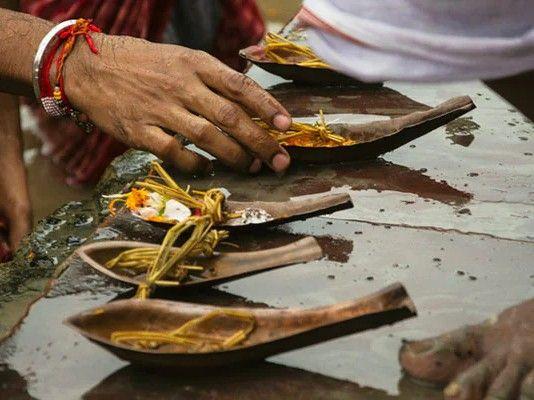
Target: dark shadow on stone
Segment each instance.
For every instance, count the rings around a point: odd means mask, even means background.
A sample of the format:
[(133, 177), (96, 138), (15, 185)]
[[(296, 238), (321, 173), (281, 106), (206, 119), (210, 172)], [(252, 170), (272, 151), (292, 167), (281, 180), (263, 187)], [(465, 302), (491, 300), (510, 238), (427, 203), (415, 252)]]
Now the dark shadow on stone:
[(392, 116), (400, 116), (416, 111), (428, 110), (428, 106), (418, 102), (392, 89), (385, 87), (345, 86), (316, 86), (294, 85), (290, 83), (283, 83), (269, 88), (269, 92), (283, 104), (293, 117), (313, 116), (318, 113), (321, 108), (325, 114), (340, 114), (344, 113), (357, 114), (372, 114)]
[(342, 185), (345, 184), (356, 190), (374, 189), (378, 191), (387, 190), (414, 194), (421, 198), (435, 200), (443, 203), (455, 205), (461, 205), (469, 202), (472, 198), (472, 194), (453, 188), (444, 181), (436, 181), (424, 174), (424, 171), (416, 170), (379, 159), (376, 161), (361, 165), (360, 168), (354, 168), (349, 165), (341, 165), (336, 171), (336, 176), (335, 181)]
[(265, 362), (236, 369), (226, 369), (222, 371), (206, 371), (204, 375), (188, 376), (173, 374), (171, 369), (164, 371), (140, 369), (131, 366), (122, 369), (106, 379), (83, 396), (83, 400), (122, 399), (142, 398), (146, 400), (158, 399), (188, 399), (205, 400), (210, 399), (227, 400), (248, 399), (263, 400), (286, 399), (304, 399), (308, 400), (323, 399), (368, 399), (369, 391), (379, 394), (372, 397), (378, 399), (390, 399), (391, 397), (382, 392), (363, 388), (353, 383), (335, 379), (302, 370)]
[(229, 171), (218, 163), (214, 163), (216, 173), (213, 177), (198, 178), (194, 180), (181, 178), (175, 174), (178, 184), (184, 184), (189, 183), (199, 188), (210, 187), (224, 187), (232, 193), (231, 200), (248, 201), (260, 200), (265, 201), (284, 201), (291, 197), (325, 192), (334, 187), (348, 186), (354, 190), (364, 190), (373, 189), (379, 191), (387, 190), (414, 194), (419, 197), (457, 206), (468, 203), (473, 197), (471, 193), (462, 191), (451, 186), (446, 181), (437, 181), (426, 175), (426, 169), (416, 170), (380, 159), (364, 162), (344, 163), (325, 165), (313, 165), (293, 164), (283, 177), (278, 177), (269, 171), (264, 170), (260, 176), (241, 176)]
[(0, 399), (11, 400), (34, 400), (34, 397), (30, 396), (27, 391), (27, 382), (17, 371), (10, 369), (7, 364), (0, 364)]
[(428, 388), (424, 388), (404, 380), (400, 384), (401, 392), (399, 396), (390, 395), (381, 390), (364, 387), (354, 383), (299, 369), (268, 362), (263, 362), (238, 368), (225, 368), (225, 370), (209, 371), (193, 375), (176, 374), (174, 370), (153, 370), (130, 366), (121, 369), (84, 394), (83, 400), (97, 400), (112, 399), (116, 400), (140, 398), (147, 400), (159, 399), (232, 400), (248, 399), (261, 400), (392, 400), (436, 400), (441, 398), (441, 392)]
[(454, 144), (460, 145), (464, 147), (469, 147), (475, 138), (473, 131), (479, 130), (480, 125), (473, 121), (471, 117), (463, 117), (455, 120), (446, 125), (445, 129), (446, 131), (447, 138)]
[[(158, 288), (155, 292), (152, 297), (153, 298), (203, 304), (225, 307), (237, 307), (260, 308), (270, 308), (269, 304), (251, 301), (243, 297), (212, 288), (204, 288), (200, 289), (192, 287), (193, 288), (184, 288), (179, 291), (173, 290), (170, 288)], [(133, 290), (126, 293), (121, 294), (112, 300), (126, 299), (132, 298), (135, 293)]]

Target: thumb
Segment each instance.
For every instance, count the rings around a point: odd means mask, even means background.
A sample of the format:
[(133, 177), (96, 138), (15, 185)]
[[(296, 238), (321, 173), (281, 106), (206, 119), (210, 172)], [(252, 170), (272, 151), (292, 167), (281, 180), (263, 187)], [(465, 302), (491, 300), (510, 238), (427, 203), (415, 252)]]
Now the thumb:
[(5, 225), (3, 220), (0, 217), (0, 263), (7, 262), (11, 257), (11, 252), (8, 245), (7, 229)]
[(20, 243), (24, 236), (31, 232), (32, 224), (32, 213), (25, 208), (16, 212), (10, 209), (10, 215), (8, 215), (9, 221), (9, 246), (13, 252), (18, 249)]

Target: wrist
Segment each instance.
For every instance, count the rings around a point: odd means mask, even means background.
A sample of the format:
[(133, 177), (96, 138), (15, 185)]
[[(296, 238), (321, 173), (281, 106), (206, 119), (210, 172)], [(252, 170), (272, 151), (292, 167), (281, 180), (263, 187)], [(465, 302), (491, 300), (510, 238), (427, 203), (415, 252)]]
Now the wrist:
[[(33, 82), (35, 94), (48, 115), (56, 118), (68, 116), (86, 133), (92, 132), (94, 125), (77, 108), (73, 107), (71, 102), (66, 95), (65, 84), (65, 68), (67, 62), (77, 47), (78, 39), (83, 39), (93, 54), (97, 55), (99, 52), (92, 37), (93, 33), (100, 32), (99, 28), (92, 24), (91, 20), (81, 18), (64, 21), (49, 31), (42, 41), (35, 56), (33, 66)], [(78, 52), (78, 59), (83, 59), (83, 54)], [(71, 74), (72, 77), (78, 74)]]
[(95, 55), (83, 40), (78, 40), (73, 49), (71, 54), (65, 62), (63, 70), (64, 88), (65, 94), (73, 108), (78, 110), (87, 115), (91, 114), (90, 113), (89, 105), (96, 99), (94, 94), (98, 85), (97, 81), (102, 60), (102, 54), (105, 49), (107, 35), (100, 33), (93, 33), (91, 36), (99, 53)]

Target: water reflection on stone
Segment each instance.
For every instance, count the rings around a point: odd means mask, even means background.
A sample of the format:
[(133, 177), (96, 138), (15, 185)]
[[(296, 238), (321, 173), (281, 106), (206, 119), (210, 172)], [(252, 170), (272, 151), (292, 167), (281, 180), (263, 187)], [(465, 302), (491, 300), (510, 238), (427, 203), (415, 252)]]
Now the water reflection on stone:
[(479, 130), (480, 125), (473, 121), (472, 117), (462, 117), (448, 124), (445, 129), (447, 137), (454, 144), (460, 145), (464, 147), (469, 147), (475, 138), (473, 131)]
[[(206, 371), (202, 374), (192, 375), (182, 371), (141, 369), (131, 366), (121, 369), (84, 394), (83, 400), (93, 400), (112, 399), (116, 400), (141, 398), (145, 400), (160, 399), (231, 400), (244, 399), (267, 400), (292, 399), (320, 400), (366, 400), (370, 398), (374, 400), (436, 400), (442, 398), (439, 391), (418, 386), (406, 380), (401, 381), (399, 387), (401, 391), (399, 396), (390, 395), (383, 391), (361, 386), (357, 384), (302, 370), (268, 362), (251, 365), (245, 365), (238, 368), (228, 368), (223, 371)], [(408, 392), (403, 395), (403, 389)]]
[(16, 370), (10, 369), (9, 365), (5, 364), (0, 364), (0, 399), (11, 400), (34, 400), (34, 397), (30, 396), (27, 391), (27, 384), (26, 379), (19, 374)]

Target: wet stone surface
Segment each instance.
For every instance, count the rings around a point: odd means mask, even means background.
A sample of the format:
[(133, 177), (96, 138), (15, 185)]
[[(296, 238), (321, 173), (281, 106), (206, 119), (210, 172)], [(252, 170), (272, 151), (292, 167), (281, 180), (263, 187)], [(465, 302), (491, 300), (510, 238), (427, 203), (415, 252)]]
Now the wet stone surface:
[(111, 165), (92, 199), (81, 202), (69, 202), (38, 223), (37, 227), (25, 241), (11, 262), (2, 264), (0, 268), (0, 338), (5, 337), (24, 313), (27, 307), (41, 296), (50, 278), (61, 273), (66, 265), (64, 261), (76, 248), (90, 237), (94, 240), (104, 240), (113, 238), (113, 232), (104, 226), (96, 229), (107, 215), (107, 210), (101, 206), (100, 193), (114, 193), (119, 191), (136, 177), (146, 173), (146, 167), (153, 156), (139, 152), (133, 152), (125, 157), (118, 159)]
[[(95, 273), (74, 255), (57, 272), (63, 271), (46, 296), (34, 304), (21, 326), (0, 347), (0, 398), (84, 399), (220, 399), (441, 399), (440, 391), (419, 386), (402, 377), (396, 356), (403, 338), (422, 338), (482, 320), (515, 303), (534, 296), (533, 264), (534, 248), (532, 159), (522, 154), (534, 151), (533, 125), (477, 82), (458, 85), (428, 86), (391, 85), (392, 91), (410, 96), (413, 100), (391, 101), (393, 94), (367, 102), (373, 93), (353, 93), (357, 111), (393, 116), (425, 104), (434, 105), (455, 95), (471, 94), (479, 108), (451, 127), (439, 129), (395, 151), (374, 162), (326, 166), (294, 166), (283, 179), (264, 171), (258, 178), (234, 175), (217, 166), (215, 175), (194, 181), (175, 175), (180, 182), (200, 187), (226, 187), (235, 199), (281, 200), (332, 190), (348, 191), (355, 208), (270, 229), (233, 234), (232, 239), (244, 250), (262, 249), (287, 243), (305, 235), (316, 236), (326, 255), (321, 260), (271, 271), (224, 284), (214, 289), (156, 292), (157, 297), (224, 305), (245, 305), (252, 307), (314, 307), (363, 296), (397, 280), (404, 283), (418, 308), (419, 316), (395, 325), (347, 337), (270, 358), (264, 363), (191, 376), (185, 371), (146, 370), (129, 365), (84, 339), (61, 323), (65, 317), (117, 298), (130, 298), (132, 290)], [(129, 239), (159, 242), (165, 233), (161, 227), (120, 215), (105, 220), (88, 240)], [(114, 162), (114, 172), (98, 186), (102, 194), (120, 190), (126, 182), (144, 173), (148, 159), (136, 151)], [(315, 100), (334, 114), (348, 113), (346, 99), (331, 101), (326, 93), (314, 93)], [(309, 105), (298, 102), (302, 89), (293, 94), (286, 84), (283, 94), (285, 101), (306, 115)], [(67, 229), (63, 236), (87, 237), (80, 233), (88, 224)], [(470, 145), (459, 145), (450, 137), (471, 135)], [(265, 84), (272, 83), (274, 78), (252, 71)], [(106, 213), (96, 213), (94, 221), (101, 222)]]

